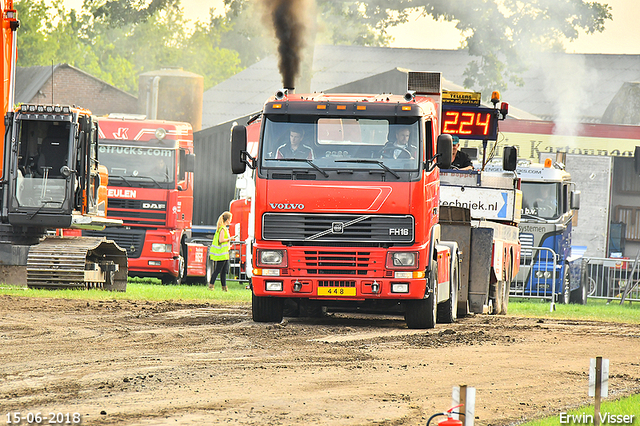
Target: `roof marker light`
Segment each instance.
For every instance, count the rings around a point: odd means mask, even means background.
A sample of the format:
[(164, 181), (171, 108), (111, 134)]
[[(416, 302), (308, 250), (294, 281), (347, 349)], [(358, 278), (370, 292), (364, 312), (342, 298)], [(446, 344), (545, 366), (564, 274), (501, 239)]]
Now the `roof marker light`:
[(346, 110), (346, 105), (337, 105), (337, 110)]
[(550, 168), (552, 166), (552, 162), (551, 158), (546, 158), (544, 162), (544, 167), (546, 168)]

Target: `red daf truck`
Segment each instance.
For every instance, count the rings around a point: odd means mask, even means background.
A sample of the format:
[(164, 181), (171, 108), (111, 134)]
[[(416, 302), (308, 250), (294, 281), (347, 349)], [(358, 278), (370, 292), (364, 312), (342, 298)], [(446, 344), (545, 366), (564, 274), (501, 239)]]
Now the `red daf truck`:
[[(247, 151), (247, 127), (238, 125), (232, 129), (232, 171), (237, 174), (244, 173), (248, 164), (254, 171), (252, 273), (252, 314), (255, 322), (281, 321), (286, 302), (313, 314), (324, 308), (402, 314), (410, 328), (433, 328), (436, 322), (453, 322), (457, 315), (460, 284), (458, 243), (441, 239), (440, 212), (440, 168), (448, 168), (451, 161), (451, 135), (440, 134), (442, 99), (439, 73), (409, 73), (407, 95), (290, 94), (283, 90), (267, 101), (261, 116), (257, 157)], [(304, 156), (277, 154), (286, 151), (294, 132), (301, 136)], [(400, 130), (408, 135), (408, 147), (400, 148), (394, 138)], [(484, 300), (491, 297), (487, 288)], [(467, 221), (459, 226), (471, 226)]]
[(108, 228), (103, 231), (83, 231), (84, 235), (105, 235), (127, 251), (130, 276), (159, 278), (165, 283), (178, 284), (186, 280), (204, 282), (207, 272), (207, 245), (191, 242), (191, 234), (193, 199), (193, 172), (195, 157), (193, 153), (193, 132), (190, 124), (181, 122), (146, 120), (141, 116), (129, 115), (112, 116), (99, 119), (100, 141), (98, 156), (100, 163), (109, 169), (108, 201), (109, 205), (108, 217), (123, 220), (123, 226)]

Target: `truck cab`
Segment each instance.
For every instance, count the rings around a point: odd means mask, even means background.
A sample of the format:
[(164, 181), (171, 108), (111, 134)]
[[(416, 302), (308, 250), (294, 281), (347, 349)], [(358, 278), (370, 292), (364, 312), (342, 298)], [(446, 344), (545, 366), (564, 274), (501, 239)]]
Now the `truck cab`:
[[(192, 128), (188, 123), (153, 120), (146, 120), (143, 116), (127, 115), (118, 115), (99, 119), (100, 135), (99, 162), (107, 167), (110, 176), (108, 189), (109, 205), (109, 217), (122, 220), (124, 225), (99, 232), (85, 232), (85, 235), (103, 234), (127, 250), (129, 261), (129, 276), (156, 277), (167, 283), (180, 283), (188, 277), (190, 248), (188, 242), (191, 235), (193, 200), (193, 168), (194, 162)], [(206, 260), (206, 246), (198, 259), (199, 268), (203, 270)]]
[[(511, 294), (526, 297), (552, 298), (564, 303), (586, 303), (586, 290), (580, 276), (581, 260), (572, 254), (572, 242), (571, 237), (575, 212), (579, 209), (580, 195), (562, 163), (555, 162), (548, 158), (543, 164), (533, 163), (527, 160), (520, 160), (516, 172), (521, 181), (522, 199), (521, 221), (519, 227), (519, 236), (522, 249), (520, 271), (511, 284)], [(490, 164), (486, 169), (492, 169)]]

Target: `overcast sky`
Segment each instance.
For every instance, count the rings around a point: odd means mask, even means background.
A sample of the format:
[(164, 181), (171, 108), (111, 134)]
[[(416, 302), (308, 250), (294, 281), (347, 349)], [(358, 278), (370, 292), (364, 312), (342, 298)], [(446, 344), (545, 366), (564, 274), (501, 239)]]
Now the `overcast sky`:
[[(637, 21), (640, 16), (640, 0), (597, 0), (612, 7), (613, 20), (606, 23), (604, 32), (593, 35), (581, 34), (577, 41), (565, 45), (568, 53), (602, 53), (625, 54), (640, 54), (640, 26)], [(461, 35), (453, 23), (445, 22), (436, 22), (429, 18), (414, 16), (409, 23), (394, 29), (390, 33), (395, 39), (391, 46), (398, 47), (444, 49), (455, 49), (459, 47), (462, 39)], [(187, 19), (207, 21), (210, 7), (214, 7), (219, 15), (223, 12), (222, 0), (181, 0)], [(83, 0), (63, 0), (66, 7), (80, 8)]]

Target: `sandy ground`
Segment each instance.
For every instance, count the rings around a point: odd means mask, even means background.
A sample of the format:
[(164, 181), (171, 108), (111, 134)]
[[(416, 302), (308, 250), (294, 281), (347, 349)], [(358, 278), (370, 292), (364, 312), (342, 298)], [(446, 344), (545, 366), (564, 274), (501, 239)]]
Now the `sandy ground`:
[(221, 424), (256, 425), (425, 425), (430, 415), (450, 408), (452, 387), (462, 384), (476, 387), (475, 425), (507, 425), (564, 411), (587, 402), (589, 359), (600, 355), (610, 360), (609, 399), (640, 392), (640, 327), (599, 322), (540, 320), (503, 316), (473, 316), (430, 330), (408, 330), (401, 318), (333, 314), (321, 319), (288, 318), (280, 324), (259, 324), (251, 321), (249, 305), (228, 306), (208, 304), (32, 299), (0, 295), (0, 422), (7, 423), (7, 414), (43, 413), (42, 424), (50, 424), (50, 414), (78, 413), (83, 425), (198, 425)]

